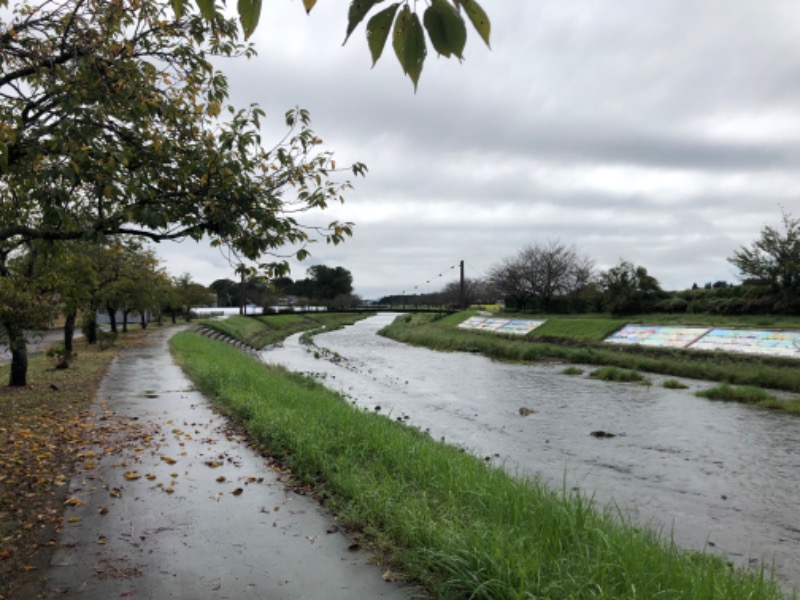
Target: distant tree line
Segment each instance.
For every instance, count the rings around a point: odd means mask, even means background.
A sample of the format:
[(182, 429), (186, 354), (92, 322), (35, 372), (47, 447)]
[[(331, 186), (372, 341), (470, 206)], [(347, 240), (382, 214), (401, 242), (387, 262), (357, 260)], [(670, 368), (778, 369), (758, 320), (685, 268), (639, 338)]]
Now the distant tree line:
[[(800, 220), (783, 211), (781, 228), (765, 226), (756, 240), (749, 246), (742, 246), (728, 259), (741, 273), (741, 283), (737, 285), (723, 281), (709, 282), (679, 291), (665, 291), (645, 267), (624, 259), (605, 271), (597, 271), (593, 260), (581, 253), (576, 247), (557, 240), (532, 243), (492, 266), (486, 278), (466, 280), (467, 304), (492, 304), (500, 301), (511, 310), (551, 313), (571, 313), (604, 312), (616, 315), (628, 315), (652, 312), (679, 313), (683, 312), (734, 315), (759, 314), (800, 314)], [(380, 300), (381, 305), (458, 306), (460, 287), (458, 282), (451, 282), (440, 291), (428, 294), (386, 296)]]
[(349, 270), (341, 266), (333, 267), (322, 265), (315, 265), (306, 270), (307, 277), (296, 281), (286, 276), (270, 279), (252, 277), (246, 278), (244, 282), (238, 282), (228, 279), (221, 279), (212, 283), (210, 288), (216, 295), (218, 306), (233, 307), (242, 305), (242, 294), (244, 294), (244, 304), (259, 306), (263, 310), (268, 310), (274, 306), (295, 306), (312, 305), (338, 309), (350, 308), (361, 304), (361, 298), (353, 293), (353, 276)]

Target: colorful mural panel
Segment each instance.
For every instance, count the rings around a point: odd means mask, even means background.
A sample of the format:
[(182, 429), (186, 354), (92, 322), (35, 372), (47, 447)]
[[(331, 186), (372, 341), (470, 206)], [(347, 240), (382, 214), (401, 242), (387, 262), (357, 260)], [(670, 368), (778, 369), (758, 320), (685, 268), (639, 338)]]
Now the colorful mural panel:
[(679, 348), (685, 348), (709, 332), (709, 328), (693, 327), (665, 326), (627, 325), (605, 340), (606, 342), (624, 344), (635, 344), (651, 346)]
[(695, 349), (766, 355), (800, 358), (800, 332), (791, 331), (744, 330), (719, 328), (711, 330), (708, 334), (690, 347)]
[(519, 335), (525, 335), (539, 326), (544, 323), (544, 321), (528, 320), (511, 320), (500, 327), (497, 331), (499, 333)]
[(488, 331), (507, 334), (524, 335), (528, 333), (543, 323), (545, 321), (503, 319), (480, 317), (471, 317), (457, 326), (460, 328)]

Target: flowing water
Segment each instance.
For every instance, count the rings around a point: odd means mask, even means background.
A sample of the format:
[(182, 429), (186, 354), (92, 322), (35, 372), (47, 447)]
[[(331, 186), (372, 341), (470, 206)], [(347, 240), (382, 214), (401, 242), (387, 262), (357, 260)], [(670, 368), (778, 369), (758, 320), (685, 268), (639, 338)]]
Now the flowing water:
[[(564, 365), (511, 365), (466, 353), (442, 353), (405, 345), (376, 335), (376, 331), (393, 320), (394, 315), (379, 315), (338, 331), (315, 336), (316, 344), (340, 356), (318, 358), (294, 336), (279, 347), (262, 352), (263, 360), (316, 376), (358, 405), (404, 421), (520, 475), (538, 475), (553, 488), (568, 487), (594, 497), (598, 505), (615, 507), (639, 524), (648, 524), (684, 547), (722, 554), (736, 564), (774, 569), (777, 577), (789, 587), (800, 587), (800, 418), (734, 403), (715, 402), (695, 397), (692, 392), (713, 384), (687, 380), (688, 390), (670, 390), (659, 386), (664, 378), (652, 375), (653, 386), (612, 383), (561, 374)], [(615, 437), (594, 437), (591, 432), (608, 432)]]

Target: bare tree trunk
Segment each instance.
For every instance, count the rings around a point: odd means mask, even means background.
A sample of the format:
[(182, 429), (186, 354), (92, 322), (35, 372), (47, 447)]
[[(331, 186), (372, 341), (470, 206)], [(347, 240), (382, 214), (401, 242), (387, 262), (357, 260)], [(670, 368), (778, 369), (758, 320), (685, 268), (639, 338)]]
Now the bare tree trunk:
[(123, 310), (123, 320), (122, 329), (123, 333), (127, 333), (128, 329), (128, 321), (129, 311), (130, 310), (127, 309)]
[(11, 352), (12, 358), (10, 367), (9, 386), (16, 387), (23, 387), (27, 385), (27, 376), (28, 360), (26, 339), (22, 327), (13, 322), (7, 321), (2, 324), (6, 330), (8, 341), (8, 345)]
[(77, 310), (72, 310), (65, 315), (64, 336), (64, 354), (57, 368), (68, 368), (73, 356), (73, 344), (74, 332), (77, 314)]
[(84, 328), (84, 333), (86, 340), (88, 344), (97, 344), (97, 329), (98, 331), (96, 316), (96, 311), (92, 310), (91, 312), (91, 316), (88, 316)]
[(109, 320), (110, 328), (113, 333), (118, 333), (117, 329), (116, 314), (116, 309), (106, 305), (106, 310), (109, 316)]
[(140, 321), (141, 329), (146, 329), (147, 327), (147, 316), (146, 311), (142, 311), (140, 314)]

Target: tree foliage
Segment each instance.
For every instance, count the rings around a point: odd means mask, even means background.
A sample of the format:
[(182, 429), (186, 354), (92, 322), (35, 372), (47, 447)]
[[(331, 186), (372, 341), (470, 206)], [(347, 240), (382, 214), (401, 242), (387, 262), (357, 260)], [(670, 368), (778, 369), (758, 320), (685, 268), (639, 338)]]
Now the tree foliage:
[(589, 283), (593, 275), (593, 261), (579, 253), (575, 245), (568, 245), (559, 240), (550, 240), (531, 244), (520, 250), (516, 256), (506, 258), (490, 270), (489, 280), (500, 295), (509, 299), (519, 308), (524, 308), (532, 299), (537, 299), (542, 309), (546, 311), (550, 310), (553, 298), (557, 296), (578, 293)]
[[(55, 0), (46, 3), (16, 4), (13, 17), (0, 30), (0, 262), (5, 265), (35, 244), (79, 240), (102, 244), (117, 236), (136, 236), (157, 241), (210, 238), (212, 245), (228, 247), (238, 258), (256, 261), (262, 269), (280, 272), (289, 268), (286, 258), (274, 259), (279, 249), (291, 244), (298, 260), (308, 255), (308, 244), (319, 238), (337, 244), (351, 234), (352, 224), (335, 221), (320, 227), (301, 224), (298, 214), (340, 201), (351, 183), (340, 179), (331, 152), (323, 151), (305, 110), (295, 109), (286, 113), (287, 136), (271, 150), (262, 147), (259, 129), (264, 113), (257, 105), (242, 110), (228, 104), (227, 80), (211, 60), (217, 57), (252, 57), (253, 48), (239, 41), (237, 23), (216, 13), (200, 16), (187, 3), (176, 15), (170, 5), (157, 0)], [(4, 288), (31, 286), (0, 271)], [(362, 175), (367, 168), (359, 162), (351, 167), (353, 175)]]
[(658, 281), (648, 273), (644, 267), (635, 265), (629, 261), (621, 260), (618, 264), (600, 275), (600, 287), (603, 292), (606, 309), (613, 314), (622, 315), (648, 311), (652, 309), (654, 304), (663, 294)]
[(748, 247), (742, 246), (728, 259), (745, 277), (767, 284), (783, 298), (783, 310), (796, 309), (800, 301), (800, 220), (783, 210), (782, 215), (782, 230), (771, 226), (766, 226), (761, 230), (760, 237)]
[[(440, 56), (462, 59), (467, 39), (467, 19), (486, 45), (490, 46), (491, 23), (487, 14), (477, 0), (429, 0), (421, 19), (417, 11), (417, 2), (402, 1), (380, 8), (384, 0), (351, 0), (348, 12), (348, 19), (344, 43), (367, 17), (366, 34), (369, 49), (374, 65), (381, 56), (391, 33), (393, 50), (404, 72), (409, 76), (416, 90), (427, 53), (427, 45), (425, 33), (433, 48)], [(239, 0), (237, 7), (245, 39), (250, 37), (258, 25), (262, 5), (261, 0)], [(220, 16), (214, 0), (195, 0), (202, 15), (211, 20)], [(180, 15), (187, 9), (188, 0), (171, 0), (175, 12)], [(316, 0), (303, 0), (303, 8), (310, 13), (316, 4)]]

